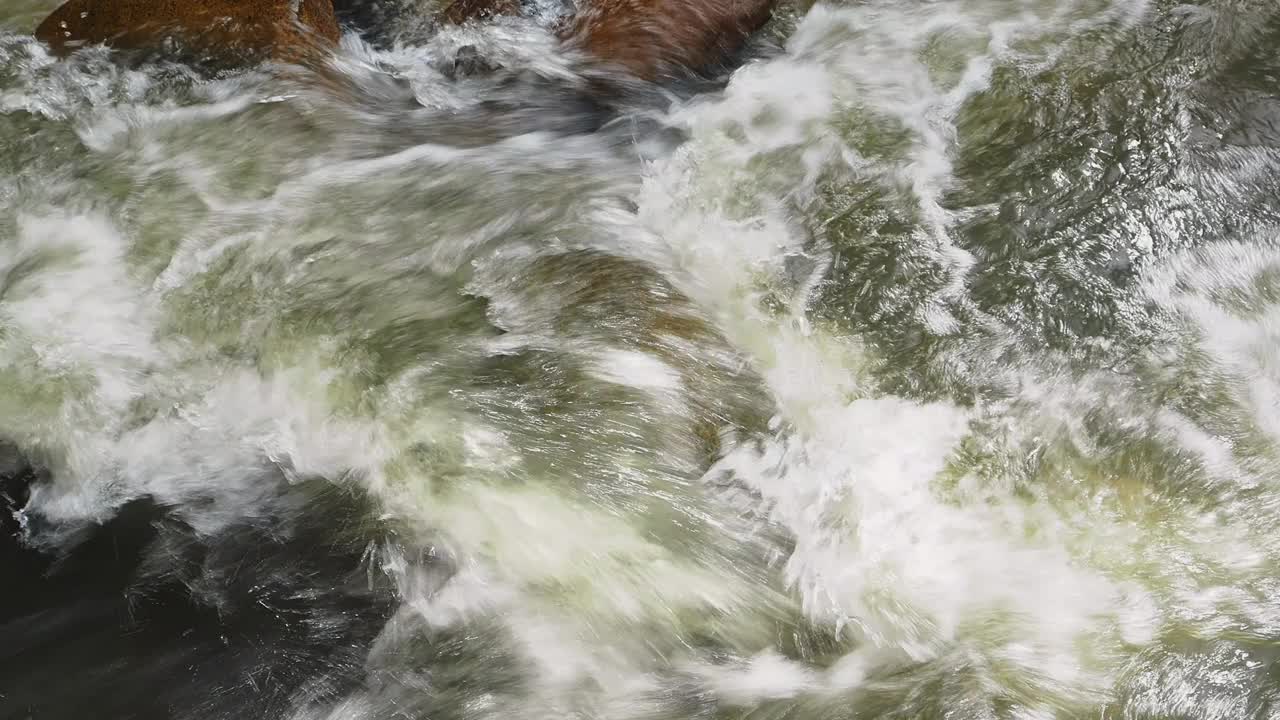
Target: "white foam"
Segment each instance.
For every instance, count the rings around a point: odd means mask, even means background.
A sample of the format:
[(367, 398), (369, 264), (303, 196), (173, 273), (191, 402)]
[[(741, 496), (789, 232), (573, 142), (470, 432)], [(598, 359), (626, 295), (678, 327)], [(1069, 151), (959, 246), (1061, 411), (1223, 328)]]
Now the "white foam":
[(640, 352), (615, 348), (602, 351), (592, 369), (594, 375), (604, 381), (642, 389), (664, 398), (675, 396), (682, 388), (681, 377), (675, 369), (653, 356)]
[[(871, 3), (852, 7), (817, 6), (801, 21), (788, 43), (788, 57), (738, 70), (723, 97), (678, 107), (671, 117), (693, 133), (693, 142), (651, 166), (639, 202), (642, 223), (671, 246), (671, 272), (682, 291), (710, 310), (735, 345), (747, 352), (765, 376), (782, 411), (776, 438), (762, 449), (738, 446), (707, 475), (728, 474), (750, 485), (797, 542), (785, 569), (810, 618), (844, 630), (885, 654), (859, 656), (829, 682), (850, 688), (892, 657), (932, 660), (957, 643), (1018, 666), (1069, 692), (1101, 693), (1108, 678), (1083, 668), (1079, 649), (1106, 618), (1115, 618), (1128, 602), (1146, 603), (1142, 591), (1117, 586), (1102, 572), (1081, 565), (1068, 545), (1068, 522), (1044, 504), (1027, 506), (1006, 493), (991, 506), (948, 498), (937, 487), (949, 457), (969, 432), (970, 413), (945, 403), (919, 404), (874, 394), (861, 376), (858, 342), (833, 338), (804, 320), (812, 278), (786, 299), (792, 316), (770, 317), (756, 305), (765, 288), (776, 292), (786, 257), (826, 257), (822, 239), (798, 232), (788, 217), (787, 204), (812, 198), (823, 171), (908, 186), (924, 221), (918, 245), (951, 274), (945, 289), (921, 310), (930, 331), (946, 335), (959, 327), (945, 303), (964, 300), (964, 275), (974, 260), (949, 237), (956, 220), (941, 202), (951, 183), (956, 114), (968, 99), (988, 86), (993, 65), (1012, 56), (1014, 40), (1049, 35), (1075, 12), (1024, 4), (1011, 14), (1004, 5), (957, 3), (917, 5)], [(910, 133), (906, 156), (871, 160), (845, 146), (829, 118), (854, 108), (889, 119)], [(950, 82), (921, 58), (922, 45), (939, 34), (985, 40), (986, 51), (970, 56)], [(788, 181), (763, 182), (747, 168), (766, 152), (797, 160), (795, 167), (778, 164)], [(996, 616), (1015, 627), (1016, 644), (982, 636), (973, 626)], [(1026, 526), (1040, 527), (1040, 540), (1025, 538)]]

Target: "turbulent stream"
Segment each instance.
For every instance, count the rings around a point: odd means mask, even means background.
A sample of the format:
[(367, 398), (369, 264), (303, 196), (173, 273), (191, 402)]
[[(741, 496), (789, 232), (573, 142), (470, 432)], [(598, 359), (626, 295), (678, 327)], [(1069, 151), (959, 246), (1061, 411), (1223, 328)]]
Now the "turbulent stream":
[[(586, 72), (545, 29), (556, 9), (464, 28), (434, 29), (427, 4), (407, 3), (377, 42), (349, 31), (330, 68), (207, 72), (156, 57), (125, 61), (98, 47), (58, 61), (27, 35), (51, 2), (8, 0), (0, 9), (0, 512), (0, 718), (804, 720), (1280, 718), (1280, 5), (1268, 0), (869, 0), (782, 7), (733, 72), (703, 87), (649, 88), (601, 123), (570, 91)], [(504, 70), (450, 79), (448, 60), (471, 44)]]

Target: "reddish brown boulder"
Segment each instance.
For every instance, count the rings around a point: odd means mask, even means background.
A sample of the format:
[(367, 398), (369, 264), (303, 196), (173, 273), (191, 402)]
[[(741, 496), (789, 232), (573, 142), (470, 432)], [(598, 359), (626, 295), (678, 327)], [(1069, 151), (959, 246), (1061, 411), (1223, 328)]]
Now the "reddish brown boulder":
[[(579, 0), (579, 9), (558, 28), (557, 35), (569, 46), (604, 64), (614, 66), (642, 79), (652, 80), (689, 71), (698, 72), (708, 70), (740, 50), (750, 35), (761, 28), (770, 18), (775, 0)], [(474, 19), (519, 13), (520, 0), (454, 0), (443, 12), (444, 20), (457, 24)]]
[(337, 43), (339, 30), (331, 0), (222, 0), (69, 0), (41, 23), (35, 33), (37, 38), (49, 44), (57, 54), (66, 54), (81, 46), (101, 43), (116, 47), (136, 49), (154, 48), (171, 39), (179, 41), (186, 49), (220, 59), (256, 61), (267, 57), (297, 62), (320, 45)]
[(583, 4), (559, 34), (565, 43), (604, 63), (616, 66), (641, 79), (654, 80), (688, 71), (704, 71), (723, 61), (742, 48), (750, 34), (761, 28), (771, 16), (774, 0), (582, 0)]

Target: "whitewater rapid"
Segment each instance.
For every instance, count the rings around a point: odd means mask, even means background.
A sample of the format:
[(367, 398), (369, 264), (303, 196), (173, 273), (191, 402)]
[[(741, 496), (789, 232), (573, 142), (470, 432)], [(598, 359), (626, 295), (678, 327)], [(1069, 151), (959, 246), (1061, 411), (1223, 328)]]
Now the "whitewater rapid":
[[(328, 74), (266, 68), (212, 78), (178, 65), (121, 66), (99, 48), (59, 62), (15, 29), (0, 40), (0, 438), (42, 473), (16, 515), (27, 548), (69, 553), (138, 502), (154, 507), (120, 590), (84, 598), (131, 608), (100, 622), (148, 644), (39, 630), (30, 607), (0, 623), (0, 667), (23, 688), (0, 686), (0, 716), (67, 717), (82, 698), (120, 692), (118, 709), (160, 707), (155, 716), (332, 718), (1263, 718), (1274, 712), (1280, 517), (1276, 270), (1277, 180), (1275, 9), (1264, 2), (921, 1), (787, 7), (720, 89), (652, 95), (595, 133), (576, 132), (581, 112), (550, 89), (582, 78), (536, 18), (428, 32), (414, 23), (385, 48), (348, 35)], [(533, 80), (446, 79), (440, 65), (467, 44)], [(92, 640), (88, 678), (77, 690), (75, 648)], [(189, 604), (197, 621), (163, 620), (165, 603)]]

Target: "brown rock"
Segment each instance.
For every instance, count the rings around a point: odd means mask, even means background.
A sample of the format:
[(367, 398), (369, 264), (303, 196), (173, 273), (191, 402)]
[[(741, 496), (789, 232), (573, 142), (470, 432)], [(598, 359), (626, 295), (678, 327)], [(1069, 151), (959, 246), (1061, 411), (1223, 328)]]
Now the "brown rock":
[[(768, 21), (776, 0), (579, 0), (579, 10), (556, 29), (557, 34), (566, 44), (607, 65), (613, 65), (645, 80), (655, 80), (664, 75), (707, 70), (739, 50), (749, 36)], [(472, 20), (520, 13), (520, 0), (455, 0), (441, 13), (446, 21), (457, 24)]]
[(688, 71), (703, 71), (726, 59), (742, 47), (750, 34), (761, 28), (771, 16), (774, 0), (582, 0), (583, 5), (559, 33), (565, 43), (604, 63), (617, 66), (642, 79), (651, 80)]
[(256, 61), (269, 57), (289, 61), (301, 60), (319, 47), (338, 42), (339, 31), (331, 0), (302, 0), (294, 11), (295, 0), (69, 0), (41, 23), (35, 33), (36, 37), (50, 45), (57, 54), (67, 54), (82, 46), (101, 43), (120, 48), (153, 49), (172, 39), (178, 41), (186, 49), (223, 60)]

